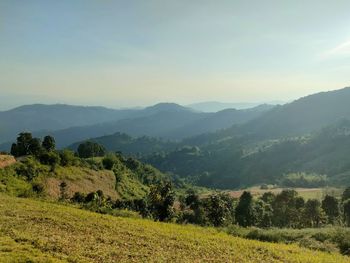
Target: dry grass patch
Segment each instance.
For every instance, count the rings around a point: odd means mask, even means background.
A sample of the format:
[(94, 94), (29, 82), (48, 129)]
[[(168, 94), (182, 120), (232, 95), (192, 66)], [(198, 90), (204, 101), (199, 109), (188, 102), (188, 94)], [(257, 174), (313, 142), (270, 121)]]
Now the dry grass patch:
[(0, 153), (0, 168), (4, 168), (15, 163), (16, 163), (16, 159), (13, 156), (9, 155), (1, 155)]
[(75, 192), (80, 192), (86, 194), (91, 192), (95, 192), (98, 190), (102, 190), (106, 196), (110, 196), (115, 201), (119, 196), (115, 189), (116, 180), (113, 172), (105, 170), (103, 171), (95, 171), (87, 168), (75, 167), (59, 167), (56, 172), (55, 177), (50, 177), (45, 179), (44, 182), (46, 194), (51, 198), (58, 199), (60, 195), (60, 185), (62, 181), (66, 181), (67, 185), (66, 193), (68, 197), (72, 197)]

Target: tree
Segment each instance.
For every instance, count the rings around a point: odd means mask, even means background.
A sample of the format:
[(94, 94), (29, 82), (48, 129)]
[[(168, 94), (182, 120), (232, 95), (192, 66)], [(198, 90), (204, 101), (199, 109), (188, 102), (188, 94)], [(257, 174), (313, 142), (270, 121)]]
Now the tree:
[(15, 143), (14, 142), (11, 146), (11, 152), (10, 150), (11, 155), (16, 156), (14, 157), (18, 157), (19, 156), (17, 144)]
[(244, 227), (251, 226), (255, 223), (255, 212), (253, 206), (253, 198), (250, 192), (244, 191), (240, 197), (239, 202), (236, 208), (235, 212), (236, 220), (239, 225)]
[(105, 154), (105, 148), (101, 145), (97, 143), (89, 141), (87, 141), (85, 142), (80, 144), (77, 149), (79, 157), (84, 158), (97, 157), (106, 155)]
[(253, 215), (255, 219), (254, 225), (260, 227), (268, 227), (272, 226), (273, 210), (271, 204), (267, 203), (260, 199), (255, 202), (254, 201), (253, 209), (254, 215)]
[(29, 149), (27, 153), (28, 154), (32, 155), (36, 157), (37, 157), (41, 154), (43, 149), (41, 145), (40, 139), (36, 138), (32, 138), (29, 144)]
[(31, 133), (26, 132), (20, 133), (17, 139), (17, 143), (12, 144), (11, 149), (11, 154), (15, 156), (16, 157), (27, 155), (32, 155), (38, 157), (42, 152), (42, 147), (39, 139), (37, 138), (33, 138)]
[[(302, 201), (298, 200), (297, 192), (294, 190), (284, 190), (277, 195), (274, 202), (272, 206), (274, 215), (273, 218), (273, 225), (280, 227), (297, 227), (300, 222), (300, 219), (302, 208), (299, 203)], [(298, 207), (297, 205), (298, 202)]]
[(179, 199), (182, 212), (178, 218), (178, 222), (185, 223), (197, 224), (202, 225), (206, 225), (208, 222), (208, 220), (205, 209), (203, 204), (206, 203), (201, 201), (197, 193), (194, 189), (188, 189), (186, 192), (186, 196), (182, 197), (182, 195)]
[(199, 197), (197, 193), (192, 189), (188, 189), (187, 191), (187, 195), (185, 199), (185, 204), (190, 207), (190, 208), (194, 210), (195, 209), (199, 207), (200, 203)]
[(42, 147), (47, 151), (50, 152), (54, 150), (55, 150), (55, 141), (54, 137), (47, 135), (49, 136), (45, 136), (42, 143)]
[(345, 224), (349, 227), (350, 227), (350, 199), (349, 199), (343, 202), (343, 211)]
[(31, 154), (31, 151), (33, 151), (36, 145), (32, 146), (32, 143), (36, 144), (35, 143), (38, 141), (34, 141), (33, 143), (33, 138), (31, 133), (25, 132), (21, 132), (17, 138), (17, 143), (12, 144), (11, 150), (11, 154), (17, 157)]
[(350, 186), (348, 187), (344, 190), (344, 191), (342, 195), (342, 201), (344, 201), (350, 199)]
[(322, 201), (322, 208), (327, 216), (328, 220), (328, 221), (330, 224), (334, 224), (337, 220), (339, 218), (340, 214), (339, 202), (338, 199), (333, 196), (327, 195), (326, 195), (324, 199)]
[(221, 226), (226, 225), (230, 223), (233, 223), (234, 219), (234, 210), (233, 199), (227, 194), (221, 193), (217, 193), (211, 195), (208, 200), (207, 205), (208, 214), (208, 218), (211, 224), (215, 226)]
[(164, 221), (169, 221), (173, 216), (174, 211), (173, 210), (173, 206), (175, 199), (175, 194), (171, 182), (167, 182), (163, 183), (160, 183), (156, 185), (152, 185), (148, 196), (151, 212), (155, 220)]
[(315, 199), (310, 199), (305, 203), (305, 207), (303, 213), (303, 219), (305, 226), (310, 227), (319, 227), (325, 220), (325, 214), (321, 207), (321, 204), (319, 200)]
[(259, 198), (262, 200), (266, 203), (272, 204), (274, 201), (276, 197), (275, 194), (269, 191), (270, 192), (266, 192)]

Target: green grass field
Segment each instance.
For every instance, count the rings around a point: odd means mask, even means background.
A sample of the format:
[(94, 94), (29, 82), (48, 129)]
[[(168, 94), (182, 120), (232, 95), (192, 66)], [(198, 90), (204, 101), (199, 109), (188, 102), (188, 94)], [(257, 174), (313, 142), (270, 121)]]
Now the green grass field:
[(68, 206), (48, 202), (10, 197), (0, 193), (0, 262), (328, 262), (350, 262), (350, 258), (332, 254), (307, 250), (294, 245), (288, 245), (267, 243), (234, 237), (211, 228), (205, 228), (153, 222), (148, 220), (116, 217), (98, 214)]

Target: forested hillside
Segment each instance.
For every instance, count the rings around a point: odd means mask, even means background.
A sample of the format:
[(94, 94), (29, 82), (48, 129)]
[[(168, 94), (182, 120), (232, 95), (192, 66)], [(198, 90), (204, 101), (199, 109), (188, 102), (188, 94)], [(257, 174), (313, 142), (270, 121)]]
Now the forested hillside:
[[(179, 144), (171, 141), (167, 141), (150, 137), (145, 136), (139, 137), (133, 137), (128, 135), (124, 133), (115, 133), (115, 134), (99, 137), (89, 139), (89, 141), (96, 142), (104, 146), (107, 151), (118, 152), (129, 155), (140, 156), (149, 155), (153, 153), (168, 152), (175, 149)], [(69, 146), (69, 149), (76, 150), (81, 142), (77, 142)]]
[(165, 154), (156, 154), (146, 160), (163, 171), (171, 172), (187, 178), (202, 185), (213, 187), (225, 188), (240, 187), (263, 183), (277, 183), (285, 174), (299, 172), (314, 173), (327, 176), (329, 184), (341, 185), (349, 182), (350, 167), (349, 154), (350, 139), (349, 134), (349, 124), (350, 108), (345, 100), (350, 100), (350, 88), (312, 95), (283, 106), (278, 106), (250, 122), (212, 133), (204, 134), (188, 138), (182, 141), (182, 145), (190, 145)]

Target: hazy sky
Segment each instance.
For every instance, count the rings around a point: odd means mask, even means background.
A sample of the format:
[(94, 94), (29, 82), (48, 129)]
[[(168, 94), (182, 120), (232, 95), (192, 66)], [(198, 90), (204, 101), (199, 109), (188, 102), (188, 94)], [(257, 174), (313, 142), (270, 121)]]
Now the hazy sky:
[(154, 1), (68, 0), (0, 0), (0, 109), (24, 103), (40, 102), (51, 103), (55, 102), (76, 104), (103, 105), (117, 107), (144, 105), (165, 101), (184, 103), (212, 100), (231, 102), (258, 102), (276, 100), (288, 100), (319, 91), (338, 89), (350, 85), (350, 1), (335, 0), (329, 1), (297, 0), (217, 1), (193, 0)]

